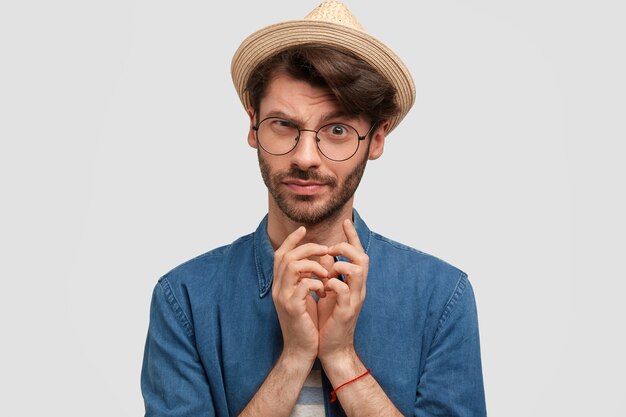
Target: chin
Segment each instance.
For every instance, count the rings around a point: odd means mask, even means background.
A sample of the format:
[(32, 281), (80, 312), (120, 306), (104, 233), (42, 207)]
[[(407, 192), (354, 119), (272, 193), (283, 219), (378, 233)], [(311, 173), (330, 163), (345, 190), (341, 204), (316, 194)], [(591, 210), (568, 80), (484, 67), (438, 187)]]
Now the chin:
[[(320, 202), (317, 204), (313, 203), (314, 199), (304, 199), (298, 198), (299, 202), (297, 203), (285, 203), (285, 201), (277, 202), (277, 204), (284, 215), (292, 221), (299, 224), (310, 225), (314, 225), (336, 218), (345, 206), (346, 205), (333, 205), (331, 201)], [(299, 196), (302, 197), (312, 197), (310, 196)]]

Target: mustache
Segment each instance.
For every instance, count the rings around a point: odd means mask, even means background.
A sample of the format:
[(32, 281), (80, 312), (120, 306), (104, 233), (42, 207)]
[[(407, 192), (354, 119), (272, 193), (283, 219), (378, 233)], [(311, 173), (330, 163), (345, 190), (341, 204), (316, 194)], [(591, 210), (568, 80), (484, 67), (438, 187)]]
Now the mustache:
[(336, 179), (332, 177), (323, 175), (317, 171), (313, 170), (302, 170), (296, 167), (292, 167), (291, 169), (276, 174), (276, 178), (281, 182), (287, 178), (297, 179), (305, 181), (309, 180), (318, 182), (326, 184), (332, 186), (336, 186)]

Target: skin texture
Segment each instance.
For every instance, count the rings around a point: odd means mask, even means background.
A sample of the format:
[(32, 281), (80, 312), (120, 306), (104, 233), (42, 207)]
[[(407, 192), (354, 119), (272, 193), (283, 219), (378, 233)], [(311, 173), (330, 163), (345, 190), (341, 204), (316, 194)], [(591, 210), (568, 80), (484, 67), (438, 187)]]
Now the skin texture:
[[(292, 221), (306, 225), (315, 225), (330, 218), (334, 218), (352, 197), (357, 188), (366, 166), (367, 159), (363, 159), (346, 177), (340, 185), (333, 176), (324, 176), (311, 171), (304, 171), (295, 166), (280, 172), (273, 172), (271, 166), (263, 157), (259, 149), (258, 156), (262, 177), (273, 199), (282, 212)], [(301, 202), (314, 202), (317, 197), (308, 195), (293, 195), (281, 185), (291, 179), (296, 179), (319, 182), (333, 191), (333, 195), (322, 204), (318, 204), (315, 209), (301, 210)]]
[[(268, 234), (275, 251), (272, 294), (284, 339), (283, 352), (269, 375), (241, 415), (246, 416), (272, 415), (289, 416), (315, 359), (319, 359), (334, 388), (366, 371), (354, 349), (354, 329), (366, 295), (366, 284), (369, 261), (351, 221), (354, 195), (368, 160), (376, 159), (382, 155), (388, 122), (382, 122), (372, 133), (366, 146), (360, 146), (356, 154), (348, 161), (334, 162), (321, 155), (316, 146), (314, 132), (303, 132), (297, 147), (286, 155), (273, 156), (260, 149), (252, 127), (248, 136), (249, 145), (258, 150), (261, 172), (268, 189)], [(327, 117), (339, 110), (336, 100), (328, 90), (314, 87), (303, 81), (295, 80), (285, 75), (278, 75), (270, 84), (260, 106), (258, 118), (253, 109), (249, 109), (251, 127), (258, 120), (277, 115), (288, 118), (302, 128), (315, 129), (329, 122), (346, 122), (364, 134), (370, 127), (372, 122), (363, 117)], [(337, 396), (348, 416), (401, 416), (372, 375), (368, 375), (338, 390)], [(295, 180), (313, 181), (317, 184), (313, 194), (288, 185)], [(333, 262), (333, 256), (342, 255), (348, 262)], [(314, 290), (320, 298), (317, 304), (310, 294)], [(345, 282), (336, 279), (341, 273), (345, 276)]]

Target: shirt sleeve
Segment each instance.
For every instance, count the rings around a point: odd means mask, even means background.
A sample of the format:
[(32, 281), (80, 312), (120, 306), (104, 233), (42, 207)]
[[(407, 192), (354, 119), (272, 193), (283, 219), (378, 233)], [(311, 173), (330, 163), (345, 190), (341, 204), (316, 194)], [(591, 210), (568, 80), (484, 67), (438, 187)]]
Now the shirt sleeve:
[(433, 339), (419, 383), (414, 413), (415, 417), (447, 416), (468, 417), (479, 417), (486, 416), (486, 409), (483, 384), (477, 314), (473, 291), (466, 275), (462, 274), (439, 320), (438, 328)]
[(146, 417), (156, 417), (211, 416), (215, 415), (206, 374), (202, 365), (195, 345), (193, 328), (185, 313), (176, 298), (166, 278), (162, 278), (154, 288), (150, 309), (150, 321), (145, 348), (141, 376), (141, 387), (144, 400)]

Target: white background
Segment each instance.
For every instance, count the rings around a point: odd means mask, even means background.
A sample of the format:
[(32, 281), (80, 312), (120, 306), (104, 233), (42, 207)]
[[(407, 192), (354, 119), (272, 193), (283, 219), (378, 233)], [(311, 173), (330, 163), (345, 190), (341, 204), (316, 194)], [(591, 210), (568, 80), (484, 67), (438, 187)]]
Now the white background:
[[(230, 81), (230, 60), (239, 43), (252, 31), (276, 21), (302, 17), (318, 3), (311, 1), (222, 2), (217, 6), (208, 1), (5, 1), (0, 7), (0, 91), (1, 271), (0, 414), (4, 416), (136, 416), (144, 413), (139, 380), (151, 292), (158, 278), (177, 264), (253, 230), (266, 211), (266, 193), (258, 172), (255, 152), (244, 142), (248, 122)], [(415, 108), (390, 136), (382, 159), (369, 164), (355, 205), (373, 230), (442, 258), (468, 272), (477, 294), (488, 410), (491, 416), (624, 416), (626, 359), (623, 254), (625, 247), (624, 155), (626, 97), (624, 7), (621, 1), (352, 1), (347, 4), (366, 29), (394, 48), (413, 73), (418, 93)]]

